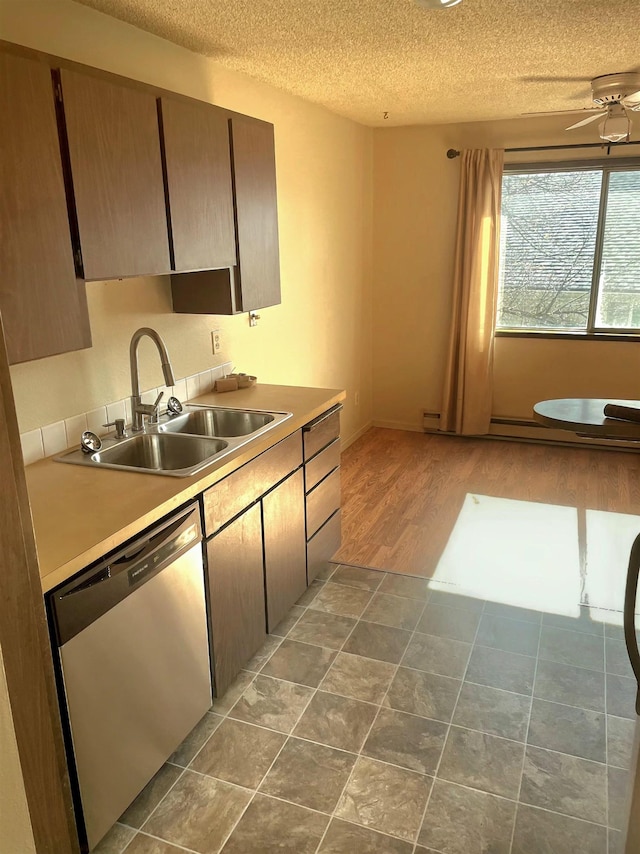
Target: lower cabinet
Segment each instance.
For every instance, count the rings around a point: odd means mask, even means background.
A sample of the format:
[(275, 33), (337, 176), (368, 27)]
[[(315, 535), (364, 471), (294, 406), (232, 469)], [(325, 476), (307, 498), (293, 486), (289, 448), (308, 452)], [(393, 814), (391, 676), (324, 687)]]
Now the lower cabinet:
[(255, 504), (211, 538), (206, 544), (208, 566), (210, 635), (216, 696), (222, 696), (244, 665), (262, 645), (266, 636), (262, 531), (260, 504)]
[[(306, 550), (305, 505), (301, 438), (299, 430), (212, 487), (203, 495), (207, 554), (211, 654), (216, 696), (221, 697), (239, 672), (263, 644), (267, 633), (275, 628), (306, 589)], [(234, 518), (228, 521), (230, 507)]]

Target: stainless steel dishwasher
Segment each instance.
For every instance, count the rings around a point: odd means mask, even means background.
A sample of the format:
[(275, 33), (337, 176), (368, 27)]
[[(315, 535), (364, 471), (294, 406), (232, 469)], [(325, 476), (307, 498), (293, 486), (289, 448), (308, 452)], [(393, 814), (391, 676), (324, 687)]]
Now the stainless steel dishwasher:
[(194, 503), (53, 591), (48, 601), (50, 619), (59, 656), (58, 665), (60, 700), (69, 725), (67, 740), (75, 772), (76, 798), (80, 803), (87, 849), (94, 847), (211, 706), (211, 684), (199, 508)]

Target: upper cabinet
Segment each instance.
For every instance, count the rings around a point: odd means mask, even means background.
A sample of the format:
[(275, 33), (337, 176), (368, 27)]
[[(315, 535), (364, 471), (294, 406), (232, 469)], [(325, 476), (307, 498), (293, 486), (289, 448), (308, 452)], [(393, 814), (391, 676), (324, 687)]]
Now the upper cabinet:
[(76, 279), (50, 68), (45, 63), (2, 52), (0, 56), (0, 114), (3, 120), (0, 142), (0, 305), (10, 363), (16, 363), (92, 346), (84, 284)]
[(280, 280), (275, 155), (273, 125), (252, 119), (234, 115), (229, 119), (238, 257), (238, 264), (235, 268), (184, 275), (172, 275), (172, 288), (174, 311), (188, 313), (230, 314), (250, 311), (280, 303)]
[(168, 206), (173, 271), (201, 270), (219, 267), (233, 267), (237, 262), (228, 121), (224, 111), (214, 106), (161, 97), (158, 103), (161, 127)]
[(62, 68), (60, 75), (67, 138), (84, 276), (88, 281), (167, 273), (171, 270), (156, 98), (153, 94)]

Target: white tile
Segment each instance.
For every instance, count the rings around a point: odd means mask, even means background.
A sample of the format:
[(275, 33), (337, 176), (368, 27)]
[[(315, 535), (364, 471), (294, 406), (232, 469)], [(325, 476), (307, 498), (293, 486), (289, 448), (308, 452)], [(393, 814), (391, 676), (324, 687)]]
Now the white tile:
[(143, 392), (141, 395), (141, 400), (143, 404), (153, 405), (157, 399), (158, 393), (158, 388), (154, 388)]
[(31, 431), (21, 434), (21, 438), (22, 452), (24, 460), (24, 464), (28, 465), (37, 461), (44, 457), (44, 452), (41, 429), (36, 429)]
[(125, 416), (126, 423), (127, 425), (131, 424), (132, 419), (132, 415), (131, 398), (129, 397), (124, 399), (125, 411), (126, 415)]
[(182, 402), (187, 399), (187, 393), (186, 380), (182, 379), (176, 382), (174, 386), (173, 391), (174, 396), (178, 398)]
[(99, 436), (105, 436), (109, 429), (103, 426), (107, 421), (106, 407), (102, 406), (86, 413), (87, 421), (87, 429)]
[(225, 368), (224, 364), (219, 366), (215, 367), (211, 370), (212, 378), (212, 382), (215, 382), (215, 380), (223, 378), (225, 375)]
[(81, 414), (74, 416), (65, 420), (67, 440), (67, 447), (75, 447), (79, 446), (82, 433), (88, 429), (86, 412)]
[(200, 394), (204, 394), (210, 392), (212, 389), (213, 382), (211, 369), (202, 372), (198, 375), (200, 388)]
[[(108, 404), (106, 408), (107, 412), (107, 422), (113, 422), (117, 419), (126, 419), (126, 412), (125, 403), (124, 399), (113, 403)], [(110, 430), (115, 428), (109, 428)]]
[(186, 387), (187, 393), (186, 397), (190, 400), (198, 396), (199, 392), (199, 382), (196, 375), (194, 376), (190, 376), (186, 378)]
[(42, 428), (42, 434), (44, 451), (44, 455), (48, 457), (66, 450), (67, 446), (67, 441), (66, 430), (64, 421), (60, 421), (47, 425)]

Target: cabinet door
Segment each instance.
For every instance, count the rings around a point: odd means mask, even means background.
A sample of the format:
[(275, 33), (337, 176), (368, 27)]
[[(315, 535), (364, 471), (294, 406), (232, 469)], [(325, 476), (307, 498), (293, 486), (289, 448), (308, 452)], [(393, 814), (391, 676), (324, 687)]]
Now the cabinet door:
[(269, 632), (275, 628), (306, 589), (306, 551), (303, 474), (300, 468), (262, 499), (263, 510), (264, 548), (268, 625)]
[(210, 607), (209, 606), (210, 633), (216, 696), (221, 697), (239, 672), (264, 642), (266, 635), (263, 558), (260, 503), (253, 506), (208, 541), (207, 548)]
[(231, 131), (238, 242), (241, 311), (245, 312), (281, 303), (274, 136), (272, 125), (235, 116), (230, 120)]
[(85, 278), (95, 280), (166, 273), (170, 271), (169, 247), (156, 99), (151, 94), (64, 69), (60, 72), (75, 202)]
[(198, 270), (234, 266), (237, 262), (235, 236), (228, 121), (224, 110), (205, 104), (193, 104), (163, 97), (160, 103), (173, 258), (172, 268), (177, 271)]
[(55, 111), (53, 89), (50, 69), (42, 63), (7, 54), (0, 54), (0, 114), (3, 118), (0, 142), (0, 304), (10, 363), (16, 363), (92, 346), (84, 283), (76, 279)]

